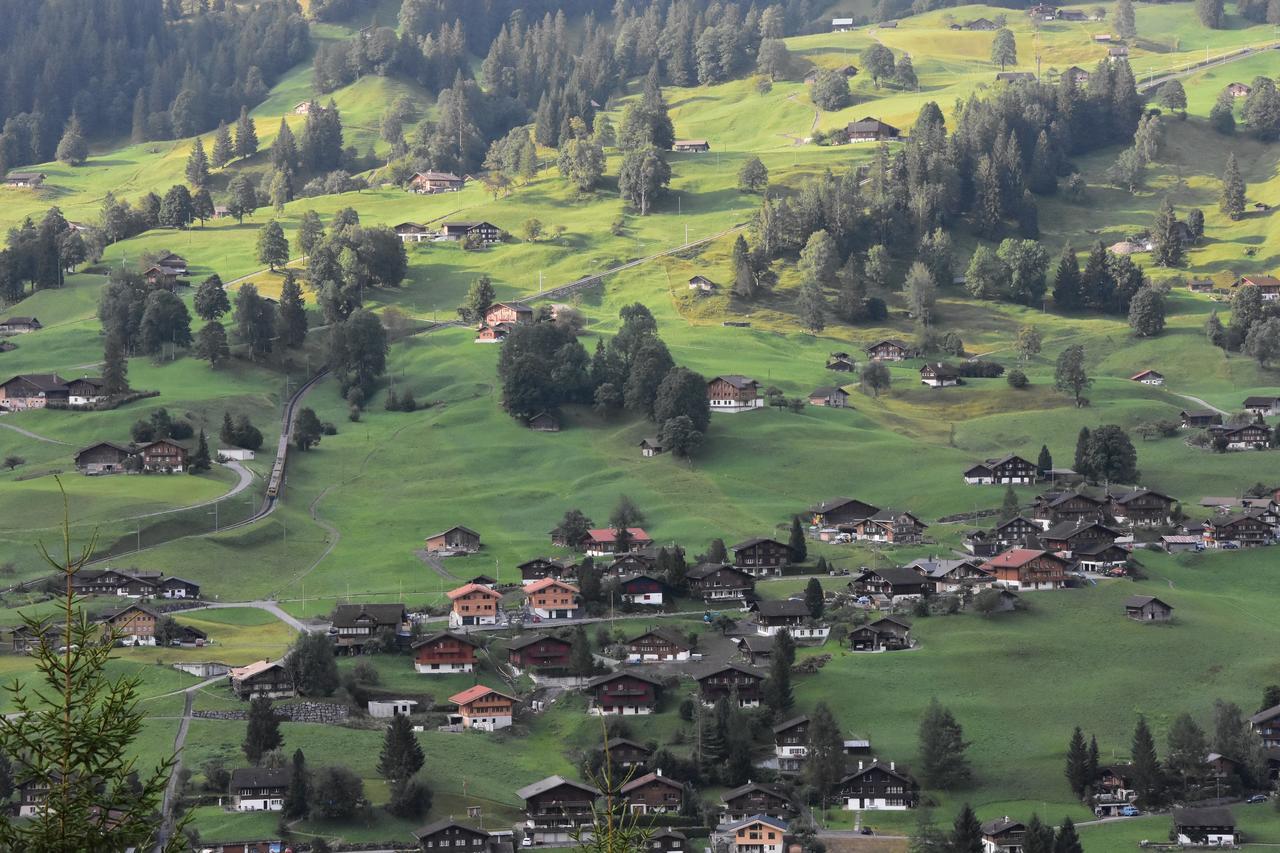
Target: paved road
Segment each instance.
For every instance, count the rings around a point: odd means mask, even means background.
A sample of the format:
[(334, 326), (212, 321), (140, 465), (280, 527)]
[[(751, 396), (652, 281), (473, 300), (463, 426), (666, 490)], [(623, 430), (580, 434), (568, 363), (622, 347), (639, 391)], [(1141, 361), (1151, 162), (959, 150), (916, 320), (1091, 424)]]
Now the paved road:
[(1170, 80), (1185, 77), (1200, 71), (1231, 63), (1267, 50), (1275, 49), (1280, 46), (1280, 42), (1272, 42), (1262, 45), (1242, 48), (1232, 53), (1205, 61), (1193, 64), (1183, 69), (1164, 73), (1159, 76), (1151, 77), (1146, 83), (1138, 83), (1136, 88), (1140, 92), (1147, 92), (1156, 89)]
[(1229, 417), (1231, 413), (1212, 405), (1203, 399), (1194, 396), (1175, 392), (1175, 396), (1188, 400), (1225, 417)]
[(42, 436), (11, 424), (0, 422), (0, 427), (3, 427), (35, 440), (48, 443), (65, 446), (72, 446), (70, 443)]
[(263, 610), (270, 613), (300, 633), (318, 630), (319, 626), (311, 628), (282, 609), (275, 601), (261, 600), (252, 601), (208, 603), (198, 608), (190, 608), (180, 612), (187, 613), (203, 609), (218, 609), (247, 607)]
[(152, 512), (117, 520), (124, 521), (154, 517), (182, 511), (211, 506), (237, 496), (246, 490), (251, 484), (255, 474), (238, 461), (231, 460), (221, 464), (237, 473), (238, 481), (231, 490), (218, 497), (199, 503)]

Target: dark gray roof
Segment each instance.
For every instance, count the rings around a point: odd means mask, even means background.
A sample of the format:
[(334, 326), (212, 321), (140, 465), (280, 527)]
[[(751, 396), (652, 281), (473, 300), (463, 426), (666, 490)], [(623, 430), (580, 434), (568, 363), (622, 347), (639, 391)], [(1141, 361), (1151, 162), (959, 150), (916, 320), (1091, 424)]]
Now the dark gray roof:
[(730, 550), (736, 551), (747, 548), (763, 543), (770, 543), (786, 546), (774, 539), (765, 537), (754, 537), (731, 546)]
[(790, 802), (791, 800), (787, 795), (776, 788), (757, 783), (748, 783), (739, 787), (726, 792), (722, 796), (722, 800), (726, 802), (754, 791), (759, 791), (780, 798), (785, 801)]
[(712, 563), (708, 564), (698, 564), (688, 569), (686, 573), (686, 577), (697, 579), (703, 578), (722, 570), (728, 570), (733, 571), (748, 577), (748, 574), (737, 567), (727, 563)]
[(508, 649), (520, 649), (541, 641), (548, 640), (559, 642), (570, 646), (570, 641), (556, 635), (547, 633), (525, 633), (507, 642)]
[(351, 604), (337, 605), (334, 610), (332, 622), (335, 627), (353, 627), (360, 621), (362, 616), (372, 619), (377, 625), (398, 626), (404, 620), (405, 608), (402, 604)]
[(411, 645), (415, 649), (435, 642), (441, 639), (450, 638), (474, 647), (479, 647), (479, 642), (464, 634), (447, 631), (440, 631), (422, 637)]
[(802, 724), (808, 723), (810, 719), (809, 715), (801, 715), (792, 718), (773, 726), (772, 730), (775, 734), (783, 732)]
[(630, 669), (628, 670), (620, 670), (602, 675), (591, 679), (587, 683), (587, 687), (592, 688), (615, 680), (620, 678), (631, 677), (651, 684), (655, 686), (661, 686), (661, 680), (655, 677), (645, 674), (637, 669)]
[(23, 380), (35, 386), (40, 390), (47, 391), (58, 389), (66, 385), (66, 381), (56, 374), (20, 374), (12, 377), (1, 384), (6, 385), (15, 380)]
[(1065, 520), (1054, 525), (1044, 533), (1042, 538), (1055, 539), (1066, 538), (1075, 533), (1093, 527), (1099, 527), (1117, 537), (1120, 533), (1098, 522), (1092, 521), (1078, 522), (1074, 520)]
[(919, 584), (925, 582), (925, 577), (914, 569), (905, 567), (898, 567), (894, 566), (865, 572), (862, 577), (874, 575), (894, 585), (909, 584)]
[(803, 599), (786, 599), (782, 600), (770, 599), (765, 599), (754, 602), (750, 607), (761, 615), (767, 617), (776, 616), (780, 617), (793, 616), (807, 617), (811, 615), (810, 607)]
[(1257, 724), (1262, 723), (1280, 716), (1280, 704), (1259, 712), (1250, 717), (1250, 722)]
[(661, 626), (646, 630), (635, 635), (626, 641), (628, 644), (635, 642), (644, 637), (650, 635), (654, 636), (685, 649), (691, 648), (688, 638), (675, 629), (664, 626)]
[(1237, 824), (1230, 808), (1218, 806), (1219, 807), (1200, 807), (1176, 808), (1173, 812), (1173, 822), (1176, 827), (1194, 827), (1207, 826), (1211, 827), (1226, 826), (1233, 827)]
[(728, 662), (724, 663), (715, 663), (707, 664), (695, 671), (693, 677), (699, 681), (725, 671), (731, 670), (760, 679), (765, 678), (765, 673), (737, 663)]
[(558, 775), (554, 775), (519, 789), (515, 792), (518, 797), (527, 800), (542, 793), (563, 785), (573, 787), (594, 797), (598, 797), (600, 793), (595, 787), (579, 782), (568, 780)]
[(274, 768), (250, 767), (248, 768), (238, 768), (232, 771), (230, 785), (231, 792), (246, 788), (287, 788), (290, 782), (291, 768)]
[(756, 381), (744, 375), (731, 374), (729, 375), (720, 375), (713, 377), (710, 381), (722, 380), (730, 384), (739, 389), (744, 389), (752, 385), (758, 385)]
[(1025, 830), (1025, 825), (1018, 821), (1005, 817), (991, 821), (982, 824), (982, 833), (987, 836), (995, 836), (1011, 830)]
[(455, 820), (451, 817), (438, 820), (412, 832), (415, 837), (420, 839), (450, 828), (455, 827), (473, 834), (488, 837), (489, 833), (485, 830)]

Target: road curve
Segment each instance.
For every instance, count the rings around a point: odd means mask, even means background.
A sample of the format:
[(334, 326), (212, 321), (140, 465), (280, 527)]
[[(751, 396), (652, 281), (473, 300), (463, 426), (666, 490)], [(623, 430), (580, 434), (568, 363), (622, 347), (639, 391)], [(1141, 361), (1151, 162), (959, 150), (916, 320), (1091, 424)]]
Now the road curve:
[(1174, 392), (1176, 397), (1177, 396), (1197, 404), (1224, 417), (1229, 417), (1230, 413), (1222, 409), (1212, 405), (1206, 401), (1198, 397)]
[(42, 436), (11, 424), (0, 422), (0, 426), (18, 433), (24, 436), (38, 441), (65, 446), (72, 446), (70, 443)]

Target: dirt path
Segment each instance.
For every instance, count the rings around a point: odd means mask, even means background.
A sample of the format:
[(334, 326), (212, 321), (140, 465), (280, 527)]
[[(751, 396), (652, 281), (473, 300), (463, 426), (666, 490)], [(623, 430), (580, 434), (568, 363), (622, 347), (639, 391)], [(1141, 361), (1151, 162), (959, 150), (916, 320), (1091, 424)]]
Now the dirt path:
[(1190, 395), (1173, 392), (1177, 396), (1195, 403), (1224, 417), (1229, 417), (1230, 413), (1224, 410), (1210, 404), (1201, 398)]
[(48, 443), (65, 446), (72, 446), (71, 443), (42, 436), (11, 424), (0, 422), (0, 426), (11, 430), (31, 439)]

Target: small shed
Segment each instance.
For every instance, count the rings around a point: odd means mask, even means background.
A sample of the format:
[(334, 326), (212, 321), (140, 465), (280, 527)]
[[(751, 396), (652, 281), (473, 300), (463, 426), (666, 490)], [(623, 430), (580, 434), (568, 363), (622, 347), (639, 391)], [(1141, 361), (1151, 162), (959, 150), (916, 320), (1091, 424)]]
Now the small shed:
[(718, 285), (708, 278), (700, 274), (692, 276), (688, 281), (688, 285), (689, 289), (698, 291), (702, 293), (713, 293), (717, 291)]
[(430, 552), (440, 552), (445, 554), (468, 553), (478, 551), (481, 545), (479, 533), (464, 526), (457, 525), (438, 533), (425, 538), (426, 551)]
[(388, 700), (369, 700), (367, 709), (370, 716), (376, 718), (391, 718), (397, 716), (407, 716), (412, 714), (418, 702), (414, 700), (398, 699)]
[(1173, 607), (1157, 597), (1145, 595), (1135, 595), (1127, 598), (1124, 605), (1127, 618), (1137, 621), (1146, 622), (1165, 622), (1171, 619)]
[(530, 418), (527, 423), (528, 428), (534, 431), (545, 432), (558, 432), (562, 429), (560, 421), (553, 413), (542, 411)]
[(646, 437), (641, 440), (639, 446), (644, 457), (652, 457), (660, 454), (664, 452), (664, 447), (658, 438), (654, 437)]

